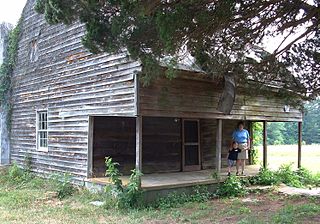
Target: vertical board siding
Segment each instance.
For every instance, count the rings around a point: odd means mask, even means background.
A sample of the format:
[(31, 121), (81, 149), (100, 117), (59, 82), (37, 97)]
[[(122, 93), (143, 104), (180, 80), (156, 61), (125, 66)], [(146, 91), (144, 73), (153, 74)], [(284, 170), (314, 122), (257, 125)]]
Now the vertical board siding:
[[(93, 55), (82, 46), (81, 39), (85, 31), (84, 25), (77, 23), (69, 26), (61, 25), (48, 26), (42, 15), (38, 15), (33, 9), (35, 0), (29, 0), (23, 12), (22, 31), (19, 44), (17, 63), (12, 79), (12, 98), (13, 102), (11, 142), (11, 159), (21, 164), (23, 163), (27, 154), (31, 156), (34, 171), (39, 173), (62, 172), (69, 172), (80, 179), (87, 176), (88, 125), (89, 115), (128, 116), (134, 116), (134, 73), (141, 69), (140, 63), (129, 59), (128, 54), (124, 52), (117, 54), (105, 54)], [(48, 152), (40, 152), (36, 150), (36, 110), (48, 110)], [(38, 52), (38, 60), (31, 62), (30, 55), (33, 41), (37, 42)]]
[(142, 165), (143, 165), (142, 169), (143, 173), (176, 172), (181, 170), (182, 148), (181, 119), (172, 118), (152, 117), (143, 117), (142, 138)]
[(161, 78), (156, 80), (148, 86), (140, 86), (140, 97), (139, 101), (140, 111), (143, 116), (171, 116), (190, 118), (226, 119), (251, 120), (286, 121), (302, 121), (302, 114), (300, 110), (294, 108), (290, 108), (290, 112), (284, 112), (284, 107), (286, 103), (282, 100), (278, 98), (267, 98), (263, 96), (246, 96), (239, 94), (236, 97), (234, 105), (230, 115), (225, 115), (217, 110), (219, 100), (223, 90), (221, 84), (206, 80), (197, 80), (191, 79), (194, 74), (190, 73), (189, 75), (190, 79), (187, 79), (186, 76), (182, 78), (176, 78), (172, 80)]

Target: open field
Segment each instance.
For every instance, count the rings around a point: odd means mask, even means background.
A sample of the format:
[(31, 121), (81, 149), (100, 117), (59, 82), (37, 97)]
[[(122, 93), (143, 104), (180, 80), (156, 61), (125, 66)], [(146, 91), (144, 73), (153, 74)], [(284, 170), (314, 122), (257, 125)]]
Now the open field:
[[(267, 151), (268, 149), (268, 166), (272, 169), (276, 169), (282, 164), (286, 164), (293, 163), (293, 167), (297, 167), (298, 149), (298, 145), (278, 145), (274, 146), (268, 146)], [(302, 145), (302, 166), (306, 168), (315, 173), (320, 172), (320, 145)], [(262, 147), (259, 147), (259, 159), (262, 164)]]

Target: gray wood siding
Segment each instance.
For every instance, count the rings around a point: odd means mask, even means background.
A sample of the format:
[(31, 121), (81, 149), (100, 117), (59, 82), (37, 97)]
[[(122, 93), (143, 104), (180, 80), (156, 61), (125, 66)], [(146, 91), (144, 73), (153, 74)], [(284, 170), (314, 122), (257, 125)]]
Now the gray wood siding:
[[(262, 96), (251, 96), (237, 95), (233, 109), (230, 115), (224, 115), (217, 110), (219, 100), (222, 93), (222, 85), (219, 85), (211, 81), (205, 81), (182, 78), (177, 78), (172, 80), (166, 79), (158, 79), (148, 86), (141, 86), (139, 90), (139, 105), (141, 116), (165, 116), (191, 118), (226, 119), (249, 120), (286, 121), (302, 121), (302, 113), (297, 109), (291, 107), (290, 112), (284, 112), (284, 101), (275, 97), (269, 99)], [(192, 73), (188, 75), (192, 77)]]
[[(49, 26), (42, 15), (38, 15), (33, 9), (34, 0), (29, 0), (23, 12), (22, 31), (20, 38), (17, 65), (12, 80), (12, 98), (13, 102), (11, 142), (11, 159), (21, 164), (24, 160), (25, 155), (29, 154), (32, 158), (34, 170), (40, 173), (50, 173), (54, 171), (69, 172), (80, 178), (87, 176), (88, 125), (89, 115), (128, 116), (135, 116), (135, 106), (134, 75), (136, 71), (140, 69), (140, 64), (129, 59), (127, 53), (93, 55), (83, 48), (81, 40), (85, 30), (84, 25), (76, 24), (68, 26), (60, 25)], [(40, 152), (36, 150), (36, 110), (48, 110), (48, 152)], [(36, 41), (38, 48), (38, 60), (34, 62), (30, 61), (31, 41)]]

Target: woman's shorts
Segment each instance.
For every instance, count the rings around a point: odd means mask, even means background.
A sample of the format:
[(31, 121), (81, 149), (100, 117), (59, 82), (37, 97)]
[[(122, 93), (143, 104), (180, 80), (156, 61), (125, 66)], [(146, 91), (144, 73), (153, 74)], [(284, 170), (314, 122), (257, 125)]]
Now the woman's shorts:
[(229, 167), (233, 167), (236, 163), (236, 160), (232, 160), (228, 159), (228, 165)]
[(245, 150), (247, 147), (247, 143), (241, 143), (243, 144), (238, 144), (239, 149), (243, 150), (239, 153), (238, 154), (238, 159), (239, 159), (243, 160), (248, 159), (248, 154), (247, 150)]

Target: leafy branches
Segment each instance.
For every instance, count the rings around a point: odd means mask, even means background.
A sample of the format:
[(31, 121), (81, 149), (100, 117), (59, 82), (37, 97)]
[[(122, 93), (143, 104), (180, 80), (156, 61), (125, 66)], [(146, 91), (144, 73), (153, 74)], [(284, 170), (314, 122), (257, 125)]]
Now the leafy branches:
[[(60, 0), (37, 0), (36, 10), (44, 14), (50, 23), (70, 23), (75, 20), (79, 20), (86, 25), (87, 32), (83, 40), (84, 45), (93, 52), (118, 52), (126, 48), (132, 58), (140, 60), (148, 65), (144, 73), (144, 79), (148, 82), (160, 74), (153, 72), (159, 70), (158, 61), (164, 61), (169, 66), (175, 63), (184, 62), (186, 55), (194, 60), (207, 74), (220, 77), (229, 72), (236, 74), (236, 80), (239, 85), (248, 84), (253, 80), (259, 81), (262, 85), (249, 85), (245, 88), (258, 89), (267, 84), (274, 83), (279, 83), (283, 91), (278, 92), (283, 96), (287, 94), (289, 100), (299, 96), (309, 98), (314, 98), (320, 94), (320, 81), (317, 75), (320, 71), (319, 64), (320, 39), (319, 28), (319, 12), (320, 4), (318, 0), (311, 3), (301, 0), (280, 0), (262, 1), (248, 0), (242, 1), (220, 0), (183, 0), (157, 1), (141, 0), (137, 1), (91, 0), (72, 1)], [(273, 38), (279, 35), (284, 35), (283, 41), (274, 42), (276, 51), (268, 53), (261, 48), (266, 38)]]
[(7, 127), (10, 128), (11, 112), (11, 102), (10, 98), (11, 92), (11, 79), (14, 67), (15, 67), (18, 49), (18, 46), (20, 34), (21, 18), (20, 19), (18, 23), (14, 29), (10, 31), (8, 41), (8, 43), (5, 56), (3, 63), (0, 68), (0, 102), (2, 107), (6, 112), (7, 115), (6, 118)]
[(140, 184), (142, 173), (136, 170), (132, 170), (132, 173), (129, 179), (129, 183), (125, 186), (123, 184), (120, 178), (121, 174), (117, 167), (119, 164), (113, 161), (111, 157), (106, 157), (105, 163), (107, 168), (106, 172), (106, 176), (110, 178), (112, 185), (107, 185), (105, 190), (109, 197), (108, 198), (112, 204), (116, 204), (115, 205), (120, 208), (131, 208), (138, 207), (142, 205), (142, 191), (140, 187)]

